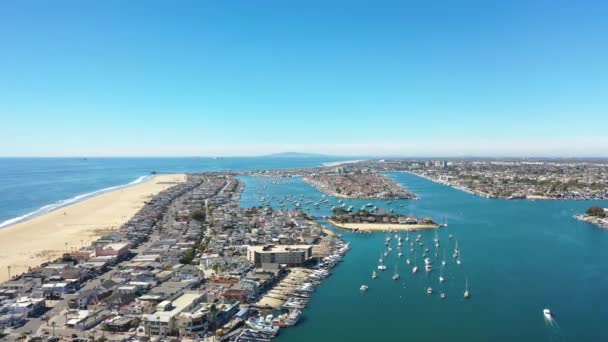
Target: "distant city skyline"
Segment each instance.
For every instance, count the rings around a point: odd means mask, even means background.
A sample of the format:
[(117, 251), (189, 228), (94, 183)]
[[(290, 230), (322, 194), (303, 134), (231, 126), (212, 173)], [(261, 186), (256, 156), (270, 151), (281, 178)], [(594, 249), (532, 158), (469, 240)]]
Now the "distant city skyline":
[(269, 1), (101, 2), (4, 2), (0, 4), (0, 35), (3, 53), (0, 59), (0, 113), (3, 130), (0, 136), (0, 156), (253, 156), (290, 151), (346, 156), (608, 157), (608, 46), (604, 42), (608, 32), (608, 3), (591, 1), (468, 1), (424, 2), (402, 1)]

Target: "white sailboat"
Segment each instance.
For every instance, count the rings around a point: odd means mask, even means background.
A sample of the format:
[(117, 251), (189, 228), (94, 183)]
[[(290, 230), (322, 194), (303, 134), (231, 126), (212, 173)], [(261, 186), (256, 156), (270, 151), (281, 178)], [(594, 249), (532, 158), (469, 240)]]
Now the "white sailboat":
[(372, 273), (372, 279), (376, 279), (377, 278), (377, 274), (374, 270)]
[(468, 287), (468, 277), (465, 281), (465, 288), (464, 297), (465, 299), (469, 299), (470, 297), (470, 293)]
[(395, 265), (395, 272), (393, 276), (392, 277), (393, 280), (398, 280), (399, 278), (398, 270), (397, 269), (397, 265)]
[(377, 268), (378, 270), (382, 270), (380, 271), (386, 270), (386, 266), (384, 264), (384, 260), (382, 256), (382, 253), (381, 256), (379, 260), (379, 264)]

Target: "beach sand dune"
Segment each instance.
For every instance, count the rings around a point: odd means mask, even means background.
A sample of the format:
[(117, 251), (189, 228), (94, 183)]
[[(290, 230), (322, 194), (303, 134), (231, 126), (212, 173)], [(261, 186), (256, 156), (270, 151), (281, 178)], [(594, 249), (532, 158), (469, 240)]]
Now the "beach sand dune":
[(153, 196), (174, 185), (185, 181), (185, 174), (172, 174), (168, 175), (157, 175), (153, 178), (145, 182), (99, 195), (57, 210), (5, 228), (0, 229), (0, 281), (8, 280), (8, 269), (9, 265), (11, 277), (26, 271), (29, 267), (34, 267), (58, 257), (67, 250), (87, 245), (105, 233), (118, 228), (127, 221)]

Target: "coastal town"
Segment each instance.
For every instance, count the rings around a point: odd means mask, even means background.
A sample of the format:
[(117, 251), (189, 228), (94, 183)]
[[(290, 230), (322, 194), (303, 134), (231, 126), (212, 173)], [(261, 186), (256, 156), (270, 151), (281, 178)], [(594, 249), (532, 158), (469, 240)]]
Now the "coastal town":
[(391, 159), (389, 160), (374, 160), (357, 163), (350, 166), (379, 171), (398, 171), (409, 172), (439, 183), (486, 198), (517, 199), (552, 199), (597, 200), (608, 199), (608, 163), (604, 160), (599, 161), (569, 160), (480, 160), (411, 160)]
[(277, 210), (267, 207), (242, 208), (239, 201), (245, 184), (231, 173), (188, 174), (185, 182), (171, 187), (149, 200), (138, 213), (118, 229), (101, 237), (89, 245), (67, 250), (61, 258), (43, 264), (0, 284), (0, 336), (1, 340), (40, 341), (146, 341), (152, 339), (183, 341), (268, 341), (278, 334), (280, 328), (296, 324), (314, 289), (339, 261), (349, 247), (340, 238), (317, 223), (300, 210)]
[(344, 167), (338, 167), (336, 172), (326, 173), (315, 173), (303, 178), (303, 180), (320, 191), (336, 197), (363, 199), (386, 199), (390, 200), (403, 199), (414, 199), (415, 195), (403, 187), (381, 174), (376, 172), (364, 171), (357, 169), (351, 171)]
[[(417, 198), (415, 194), (392, 180), (382, 172), (405, 171), (485, 197), (496, 198), (527, 198), (606, 199), (603, 185), (607, 180), (603, 164), (577, 165), (549, 163), (375, 160), (312, 168), (195, 173), (185, 175), (185, 181), (177, 183), (148, 199), (140, 210), (124, 224), (88, 244), (67, 247), (61, 257), (31, 268), (20, 274), (9, 274), (9, 280), (0, 284), (0, 339), (10, 341), (166, 341), (271, 341), (283, 329), (297, 324), (315, 289), (349, 249), (349, 245), (309, 213), (311, 209), (326, 208), (333, 214), (324, 221), (335, 227), (356, 233), (414, 231), (447, 227), (447, 222), (436, 222), (431, 218), (396, 213), (394, 209), (404, 207), (396, 200)], [(293, 194), (265, 194), (266, 186), (294, 184), (294, 179), (299, 179), (319, 190), (315, 195)], [(242, 208), (241, 199), (246, 184), (241, 177), (254, 177), (260, 185), (255, 192), (259, 205)], [(579, 220), (606, 227), (608, 212), (605, 208), (591, 207), (585, 214), (575, 216)], [(358, 203), (360, 208), (347, 205), (348, 199)]]

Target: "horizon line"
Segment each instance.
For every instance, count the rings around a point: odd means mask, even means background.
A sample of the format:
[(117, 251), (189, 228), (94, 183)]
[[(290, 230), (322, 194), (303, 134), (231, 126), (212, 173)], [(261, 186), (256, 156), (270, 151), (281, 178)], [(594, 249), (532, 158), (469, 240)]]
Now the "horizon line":
[[(416, 155), (345, 155), (333, 154), (311, 153), (298, 153), (305, 156), (279, 156), (282, 153), (274, 153), (270, 154), (250, 155), (96, 155), (92, 156), (82, 155), (54, 155), (48, 156), (30, 155), (32, 156), (24, 155), (20, 156), (0, 155), (0, 159), (25, 159), (29, 158), (36, 159), (93, 159), (116, 158), (208, 158), (257, 158), (272, 157), (288, 159), (302, 158), (302, 159), (325, 158), (366, 158), (363, 160), (388, 159), (469, 159), (475, 158), (478, 159), (604, 159), (608, 160), (608, 155), (604, 156), (560, 156), (538, 155), (497, 155), (493, 156), (489, 155)], [(312, 156), (306, 156), (308, 154)]]

